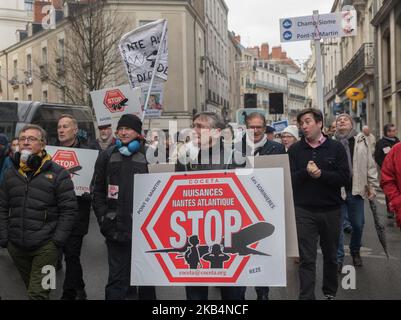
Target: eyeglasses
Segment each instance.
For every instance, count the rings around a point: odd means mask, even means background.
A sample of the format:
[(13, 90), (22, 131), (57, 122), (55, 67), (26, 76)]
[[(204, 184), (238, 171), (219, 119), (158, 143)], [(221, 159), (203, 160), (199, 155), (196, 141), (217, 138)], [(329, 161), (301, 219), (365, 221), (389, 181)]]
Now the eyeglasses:
[(211, 130), (212, 128), (208, 126), (203, 125), (199, 123), (193, 123), (193, 125), (191, 126), (193, 129), (197, 128), (195, 129), (200, 129)]
[(259, 130), (261, 130), (265, 128), (262, 126), (248, 126), (248, 129)]
[(41, 139), (31, 136), (27, 137), (21, 136), (23, 137), (19, 137), (18, 140), (19, 142), (23, 142), (28, 141), (28, 143), (33, 143), (39, 141), (41, 141)]

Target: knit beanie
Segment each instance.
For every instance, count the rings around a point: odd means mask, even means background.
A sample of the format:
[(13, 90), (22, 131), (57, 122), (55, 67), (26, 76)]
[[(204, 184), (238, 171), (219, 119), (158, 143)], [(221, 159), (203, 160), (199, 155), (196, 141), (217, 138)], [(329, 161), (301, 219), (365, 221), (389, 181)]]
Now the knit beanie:
[(289, 126), (285, 128), (282, 132), (282, 134), (285, 133), (287, 133), (291, 135), (297, 139), (298, 141), (299, 139), (299, 131), (297, 126), (295, 125), (289, 125)]
[(355, 128), (355, 124), (354, 120), (352, 116), (346, 113), (341, 113), (343, 114), (338, 115), (336, 119), (336, 126), (337, 124), (337, 123), (340, 118), (341, 117), (345, 117), (349, 118), (352, 124), (352, 127)]
[(142, 121), (136, 115), (130, 114), (124, 114), (120, 119), (118, 122), (117, 129), (121, 127), (126, 127), (134, 130), (139, 134), (143, 133), (142, 132)]

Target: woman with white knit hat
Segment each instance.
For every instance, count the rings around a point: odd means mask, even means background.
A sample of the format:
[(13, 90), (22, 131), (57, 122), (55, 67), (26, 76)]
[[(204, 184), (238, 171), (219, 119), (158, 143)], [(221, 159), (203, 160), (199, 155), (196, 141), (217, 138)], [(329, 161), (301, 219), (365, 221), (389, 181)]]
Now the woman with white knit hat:
[(281, 134), (281, 139), (282, 143), (285, 147), (286, 151), (288, 151), (288, 150), (292, 144), (296, 143), (299, 139), (299, 134), (298, 127), (295, 125), (290, 125), (284, 129)]

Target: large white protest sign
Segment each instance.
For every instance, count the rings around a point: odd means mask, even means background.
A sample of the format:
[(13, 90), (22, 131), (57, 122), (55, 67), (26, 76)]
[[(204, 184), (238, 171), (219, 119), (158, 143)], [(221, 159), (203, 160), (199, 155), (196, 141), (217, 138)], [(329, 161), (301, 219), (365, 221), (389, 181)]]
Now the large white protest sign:
[(125, 114), (135, 114), (140, 118), (142, 117), (141, 98), (141, 88), (136, 88), (132, 89), (128, 84), (120, 87), (109, 88), (90, 92), (97, 121), (98, 126), (112, 125), (115, 130), (118, 120)]
[(286, 286), (286, 259), (283, 168), (255, 169), (251, 175), (242, 174), (244, 169), (225, 171), (204, 171), (181, 173), (164, 173), (136, 175), (134, 185), (133, 236), (131, 278), (131, 285), (159, 285), (176, 286), (189, 285), (206, 286), (210, 285), (227, 286)]
[(151, 82), (153, 70), (156, 70), (155, 81), (166, 81), (168, 76), (168, 57), (167, 34), (167, 20), (162, 19), (157, 21), (144, 25), (124, 35), (120, 40), (119, 47), (129, 79), (130, 84), (134, 88)]
[(76, 195), (79, 196), (85, 193), (90, 193), (90, 184), (94, 171), (94, 167), (99, 151), (95, 150), (60, 147), (56, 146), (46, 146), (46, 150), (51, 156), (53, 161), (66, 169), (70, 173), (74, 186)]

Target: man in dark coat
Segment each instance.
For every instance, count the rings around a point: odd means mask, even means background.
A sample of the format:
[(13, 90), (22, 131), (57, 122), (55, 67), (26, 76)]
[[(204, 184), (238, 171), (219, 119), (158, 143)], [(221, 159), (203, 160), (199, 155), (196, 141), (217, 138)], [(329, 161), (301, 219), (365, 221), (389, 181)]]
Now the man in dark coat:
[(11, 257), (19, 271), (28, 291), (28, 298), (33, 299), (49, 299), (50, 290), (42, 287), (42, 280), (46, 273), (42, 273), (45, 266), (56, 266), (58, 248), (64, 245), (72, 230), (77, 212), (77, 204), (72, 181), (68, 172), (52, 161), (50, 156), (45, 152), (46, 133), (41, 127), (34, 125), (26, 125), (19, 134), (19, 145), (20, 151), (15, 154), (13, 166), (6, 173), (0, 189), (0, 247), (7, 247)]
[[(396, 137), (397, 130), (394, 124), (389, 123), (384, 126), (383, 131), (383, 137), (376, 143), (374, 156), (376, 162), (381, 169), (383, 164), (386, 157), (394, 146), (401, 141)], [(387, 217), (391, 219), (395, 216), (389, 205), (388, 197), (386, 196), (387, 213)]]
[[(66, 265), (65, 279), (63, 286), (63, 293), (61, 299), (66, 300), (86, 300), (85, 284), (83, 278), (83, 273), (80, 259), (83, 237), (87, 234), (89, 226), (89, 221), (91, 205), (91, 199), (89, 194), (86, 193), (81, 196), (77, 196), (78, 210), (79, 213), (71, 235), (63, 248)], [(64, 147), (88, 149), (88, 148), (78, 137), (78, 125), (76, 119), (70, 115), (66, 114), (59, 117), (57, 130), (58, 134), (58, 140), (57, 145)]]
[(374, 156), (376, 162), (379, 166), (381, 168), (384, 160), (386, 156), (394, 145), (400, 142), (400, 140), (396, 137), (397, 131), (396, 127), (392, 124), (386, 124), (383, 129), (383, 137), (376, 143)]
[[(122, 300), (126, 299), (130, 284), (132, 232), (133, 196), (134, 174), (148, 173), (147, 163), (140, 140), (140, 135), (142, 131), (142, 122), (136, 115), (126, 114), (121, 117), (118, 123), (116, 144), (100, 154), (96, 162), (94, 175), (93, 208), (99, 223), (101, 233), (105, 236), (108, 251), (109, 273), (108, 281), (105, 291), (106, 300)], [(156, 298), (155, 288), (151, 286), (138, 288), (139, 299), (151, 300)]]

